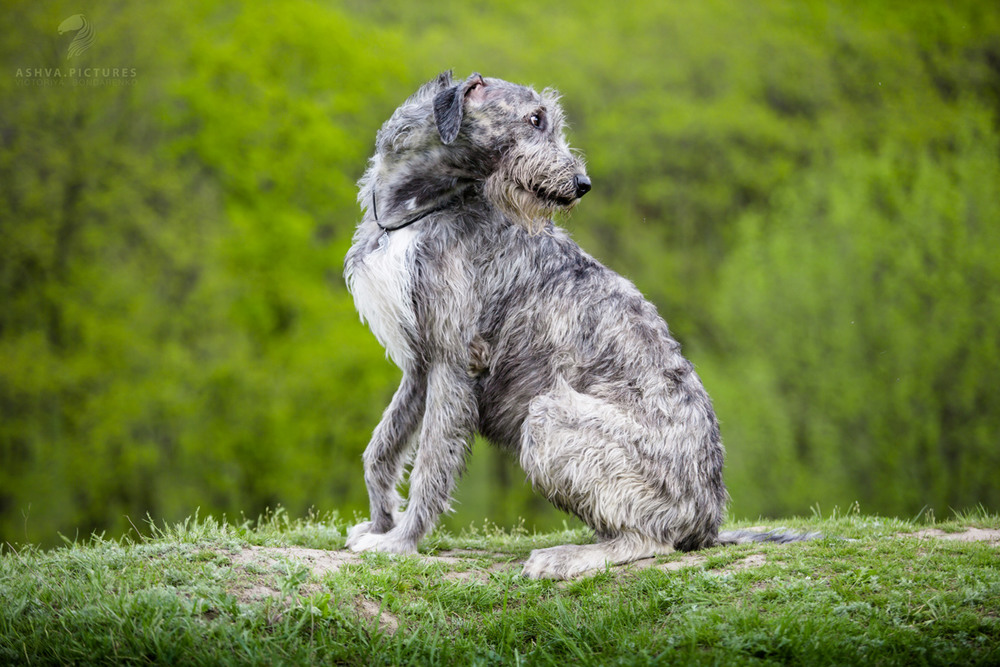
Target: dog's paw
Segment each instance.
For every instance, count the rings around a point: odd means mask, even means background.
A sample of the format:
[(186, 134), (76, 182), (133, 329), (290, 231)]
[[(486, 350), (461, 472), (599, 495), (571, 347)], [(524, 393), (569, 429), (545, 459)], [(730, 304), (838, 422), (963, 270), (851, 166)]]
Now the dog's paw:
[(532, 579), (553, 579), (562, 580), (575, 578), (586, 573), (605, 568), (609, 560), (592, 545), (564, 545), (550, 548), (533, 550), (523, 566), (522, 575)]
[(353, 526), (349, 529), (346, 542), (346, 547), (353, 550), (353, 546), (361, 537), (370, 533), (374, 524), (370, 521), (364, 521)]
[(401, 537), (392, 530), (387, 533), (381, 534), (366, 532), (355, 536), (351, 535), (348, 540), (347, 546), (350, 550), (355, 552), (372, 551), (404, 555), (417, 553), (416, 543), (412, 540), (406, 539)]

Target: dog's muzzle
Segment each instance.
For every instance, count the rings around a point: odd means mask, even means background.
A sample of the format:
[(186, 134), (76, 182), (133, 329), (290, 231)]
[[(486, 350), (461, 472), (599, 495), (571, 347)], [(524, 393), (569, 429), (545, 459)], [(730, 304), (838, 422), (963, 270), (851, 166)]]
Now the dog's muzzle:
[(575, 194), (576, 198), (580, 198), (591, 190), (591, 182), (588, 176), (584, 174), (578, 174), (574, 176)]

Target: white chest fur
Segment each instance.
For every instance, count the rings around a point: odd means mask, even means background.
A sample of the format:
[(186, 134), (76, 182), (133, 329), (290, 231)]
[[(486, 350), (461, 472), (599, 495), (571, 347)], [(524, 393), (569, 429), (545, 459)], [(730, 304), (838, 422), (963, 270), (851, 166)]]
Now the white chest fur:
[(414, 355), (407, 332), (416, 334), (416, 317), (413, 309), (411, 263), (412, 250), (417, 232), (407, 227), (392, 232), (383, 238), (378, 248), (365, 255), (352, 271), (347, 282), (359, 314), (385, 349), (388, 356), (400, 369), (406, 369), (413, 361)]

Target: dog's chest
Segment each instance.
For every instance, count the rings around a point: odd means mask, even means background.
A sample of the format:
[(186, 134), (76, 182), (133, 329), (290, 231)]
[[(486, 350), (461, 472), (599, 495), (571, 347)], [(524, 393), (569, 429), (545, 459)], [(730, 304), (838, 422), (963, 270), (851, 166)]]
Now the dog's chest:
[(415, 339), (417, 328), (412, 296), (413, 281), (412, 268), (412, 253), (417, 232), (410, 229), (399, 229), (382, 237), (377, 247), (362, 256), (353, 269), (347, 282), (362, 320), (366, 322), (393, 362), (403, 370), (415, 359), (411, 341)]

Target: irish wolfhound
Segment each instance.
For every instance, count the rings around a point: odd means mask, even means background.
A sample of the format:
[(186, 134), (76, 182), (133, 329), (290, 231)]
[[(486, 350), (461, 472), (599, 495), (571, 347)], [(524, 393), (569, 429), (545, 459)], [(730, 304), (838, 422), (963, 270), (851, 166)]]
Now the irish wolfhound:
[[(449, 71), (426, 84), (398, 108), (377, 134), (376, 152), (360, 182), (359, 202), (365, 211), (346, 258), (345, 276), (361, 315), (404, 375), (363, 456), (371, 519), (352, 528), (346, 545), (352, 549), (411, 554), (448, 504), (475, 432), (517, 457), (534, 486), (559, 508), (577, 515), (595, 531), (595, 543), (533, 550), (523, 569), (526, 576), (561, 578), (678, 549), (692, 550), (728, 541), (788, 539), (787, 535), (718, 534), (728, 496), (722, 478), (723, 452), (717, 420), (704, 387), (656, 310), (629, 281), (594, 260), (548, 219), (554, 211), (572, 208), (591, 187), (582, 160), (566, 144), (558, 95), (475, 74), (455, 84)], [(409, 497), (403, 512), (397, 488), (410, 461)]]

